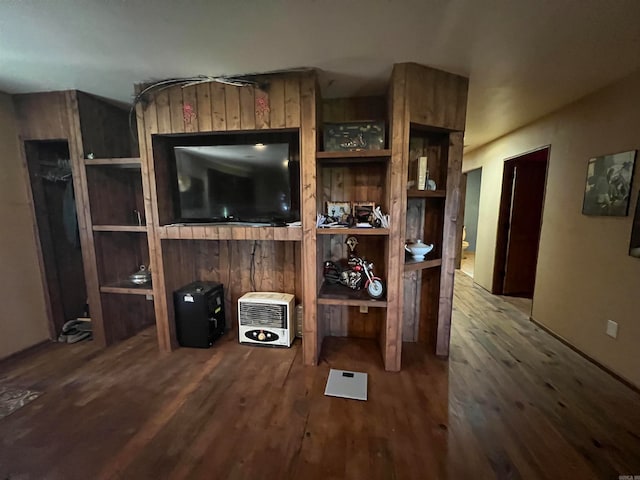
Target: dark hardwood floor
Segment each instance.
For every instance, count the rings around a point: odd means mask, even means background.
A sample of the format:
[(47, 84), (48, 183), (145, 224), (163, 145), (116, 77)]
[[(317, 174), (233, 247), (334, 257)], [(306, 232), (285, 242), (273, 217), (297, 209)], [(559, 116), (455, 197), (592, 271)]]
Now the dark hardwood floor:
[[(451, 361), (438, 360), (416, 344), (405, 344), (402, 373), (384, 373), (378, 348), (371, 340), (326, 339), (320, 367), (302, 367), (300, 344), (289, 350), (239, 346), (231, 335), (211, 350), (179, 350), (167, 356), (157, 353), (153, 329), (106, 350), (96, 351), (91, 344), (51, 345), (29, 355), (0, 363), (0, 383), (44, 391), (41, 397), (0, 421), (0, 479), (285, 479), (427, 479), (452, 478), (592, 479), (640, 474), (640, 396), (532, 324), (516, 306), (477, 287), (464, 275), (457, 275)], [(323, 396), (329, 367), (369, 372), (369, 402), (359, 402)]]

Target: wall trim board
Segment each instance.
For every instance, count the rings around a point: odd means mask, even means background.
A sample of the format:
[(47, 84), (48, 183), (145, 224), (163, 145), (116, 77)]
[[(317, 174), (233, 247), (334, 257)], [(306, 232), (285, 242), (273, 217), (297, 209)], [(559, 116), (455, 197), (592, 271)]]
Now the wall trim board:
[(528, 320), (548, 334), (569, 348), (573, 351), (593, 364), (615, 379), (636, 392), (640, 394), (640, 386), (636, 385), (629, 380), (615, 372), (575, 346), (563, 337), (530, 316)]
[(57, 343), (53, 340), (47, 339), (25, 348), (10, 354), (4, 357), (0, 358), (0, 365), (4, 366), (8, 363), (20, 360), (33, 355), (43, 350), (52, 344)]

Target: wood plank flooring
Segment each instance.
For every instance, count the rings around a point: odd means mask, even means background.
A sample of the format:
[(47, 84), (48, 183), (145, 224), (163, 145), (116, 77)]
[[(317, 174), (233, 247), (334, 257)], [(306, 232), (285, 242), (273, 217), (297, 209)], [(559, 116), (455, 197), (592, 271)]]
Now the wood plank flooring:
[[(562, 479), (616, 478), (640, 473), (640, 396), (529, 322), (516, 306), (475, 286), (466, 275), (457, 274), (450, 362), (434, 358), (420, 344), (404, 344), (402, 372), (386, 373), (375, 341), (332, 338), (326, 339), (319, 367), (303, 367), (299, 342), (292, 349), (267, 349), (238, 345), (232, 335), (211, 350), (180, 349), (170, 354), (158, 354), (153, 329), (101, 352), (90, 344), (50, 345), (27, 356), (0, 363), (0, 383), (45, 391), (41, 397), (0, 421), (0, 479), (344, 479), (461, 479), (465, 478)], [(323, 396), (329, 367), (369, 372), (369, 402), (360, 402)]]

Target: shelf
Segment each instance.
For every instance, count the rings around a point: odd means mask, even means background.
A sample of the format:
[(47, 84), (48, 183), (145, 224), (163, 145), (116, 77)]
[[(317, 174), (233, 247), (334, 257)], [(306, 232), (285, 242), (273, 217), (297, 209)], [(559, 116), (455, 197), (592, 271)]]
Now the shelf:
[(446, 198), (446, 190), (416, 190), (412, 189), (407, 191), (407, 197), (412, 198)]
[(321, 305), (363, 306), (372, 307), (386, 308), (387, 304), (386, 300), (374, 300), (370, 298), (364, 289), (356, 291), (342, 285), (323, 283), (317, 298), (317, 303)]
[(317, 235), (359, 235), (382, 236), (389, 236), (389, 228), (317, 228)]
[(146, 285), (140, 286), (126, 281), (100, 286), (100, 292), (105, 293), (121, 294), (138, 295), (153, 295), (153, 290), (150, 285)]
[(348, 163), (361, 162), (386, 161), (391, 155), (391, 150), (387, 149), (382, 150), (372, 150), (350, 151), (317, 152), (316, 158), (323, 161), (323, 163)]
[(442, 263), (442, 259), (422, 260), (417, 260), (409, 259), (405, 261), (404, 269), (405, 273), (407, 271), (423, 270), (424, 269), (440, 267)]
[(280, 227), (262, 226), (258, 227), (244, 226), (214, 225), (171, 225), (160, 227), (160, 239), (167, 239), (210, 240), (263, 240), (286, 241), (302, 241), (302, 227)]
[(93, 225), (93, 231), (112, 232), (141, 232), (146, 233), (147, 229), (148, 228), (144, 225)]
[(86, 166), (116, 166), (122, 168), (140, 168), (141, 164), (141, 161), (139, 157), (132, 157), (128, 158), (112, 158), (90, 159), (85, 159), (84, 162)]

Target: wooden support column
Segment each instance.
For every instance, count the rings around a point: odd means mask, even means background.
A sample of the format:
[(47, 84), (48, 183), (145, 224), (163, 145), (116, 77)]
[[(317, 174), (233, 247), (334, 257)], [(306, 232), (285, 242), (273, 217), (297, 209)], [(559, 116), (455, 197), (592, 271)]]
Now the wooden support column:
[(169, 352), (176, 347), (174, 322), (169, 319), (167, 297), (165, 287), (165, 277), (159, 224), (158, 205), (155, 170), (153, 158), (152, 135), (158, 132), (158, 110), (155, 102), (149, 102), (145, 107), (141, 103), (137, 105), (136, 109), (143, 189), (150, 267), (152, 272), (154, 299), (154, 308), (158, 345), (161, 352)]
[(391, 159), (389, 169), (387, 192), (389, 197), (388, 201), (391, 225), (389, 238), (387, 280), (387, 311), (386, 320), (381, 337), (381, 346), (385, 369), (389, 371), (399, 371), (401, 366), (403, 298), (404, 248), (405, 241), (407, 196), (406, 189), (407, 166), (409, 143), (409, 117), (407, 87), (407, 64), (394, 65), (390, 89), (390, 137)]
[[(303, 360), (305, 365), (317, 365), (323, 338), (321, 326), (318, 321), (316, 296), (318, 291), (316, 271), (317, 265), (316, 257), (317, 253), (316, 244), (316, 161), (317, 141), (316, 120), (317, 110), (315, 74), (306, 74), (301, 78), (300, 93), (301, 102), (300, 119), (301, 199), (301, 216), (303, 227), (302, 252), (302, 297), (304, 308), (303, 331)], [(291, 83), (287, 82), (286, 86), (290, 89)]]
[(442, 257), (440, 292), (436, 347), (436, 355), (448, 358), (450, 337), (456, 253), (458, 246), (456, 242), (457, 236), (457, 223), (463, 221), (459, 217), (461, 193), (460, 188), (463, 142), (463, 132), (455, 132), (450, 134), (450, 144), (448, 157), (447, 180), (447, 198), (445, 203)]
[(69, 150), (72, 166), (74, 187), (76, 202), (77, 217), (84, 269), (86, 286), (94, 339), (98, 345), (103, 347), (113, 342), (111, 331), (105, 323), (103, 313), (96, 259), (96, 254), (93, 236), (93, 226), (88, 191), (86, 171), (84, 163), (84, 151), (81, 130), (77, 93), (76, 91), (66, 91), (65, 96), (70, 127), (69, 131)]

